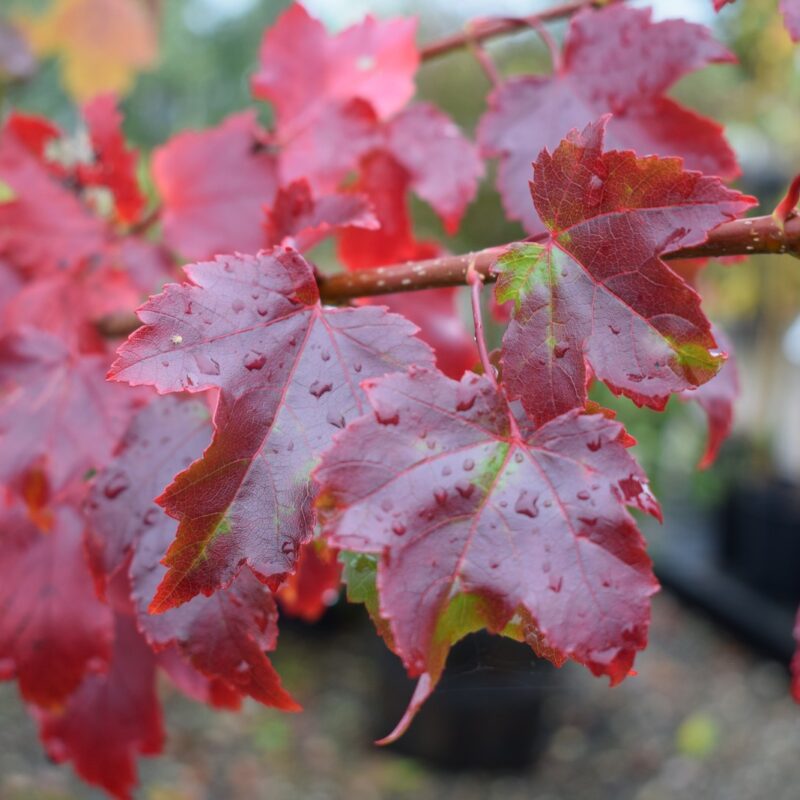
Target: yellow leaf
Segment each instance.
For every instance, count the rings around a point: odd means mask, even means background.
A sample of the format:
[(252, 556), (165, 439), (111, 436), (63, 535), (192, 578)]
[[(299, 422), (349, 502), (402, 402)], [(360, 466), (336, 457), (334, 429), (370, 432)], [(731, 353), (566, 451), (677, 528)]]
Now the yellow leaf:
[(158, 55), (157, 31), (152, 16), (139, 0), (55, 0), (45, 14), (31, 18), (20, 18), (16, 20), (25, 33), (31, 47), (40, 56), (54, 55), (60, 57), (63, 83), (68, 92), (80, 103), (104, 92), (123, 94), (131, 88), (137, 72), (153, 65)]

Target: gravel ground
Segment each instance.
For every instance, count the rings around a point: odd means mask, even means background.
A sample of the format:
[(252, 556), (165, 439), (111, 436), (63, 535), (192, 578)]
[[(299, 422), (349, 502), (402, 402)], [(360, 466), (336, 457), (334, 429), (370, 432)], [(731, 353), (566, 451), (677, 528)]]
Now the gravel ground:
[[(250, 703), (241, 714), (217, 713), (186, 700), (164, 686), (164, 701), (170, 741), (164, 758), (143, 761), (137, 800), (379, 800), (401, 798), (420, 800), (668, 800), (675, 797), (708, 800), (796, 800), (800, 793), (800, 710), (789, 700), (785, 668), (756, 655), (668, 595), (656, 597), (650, 648), (636, 664), (639, 674), (613, 689), (575, 665), (565, 666), (545, 712), (554, 729), (537, 763), (522, 774), (443, 773), (432, 770), (415, 761), (369, 745), (369, 714), (378, 693), (374, 651), (358, 625), (330, 635), (284, 632), (276, 664), (307, 711), (299, 715), (282, 715)], [(0, 685), (0, 800), (99, 800), (102, 794), (88, 790), (73, 777), (69, 768), (52, 766), (41, 754), (34, 730), (12, 684)]]

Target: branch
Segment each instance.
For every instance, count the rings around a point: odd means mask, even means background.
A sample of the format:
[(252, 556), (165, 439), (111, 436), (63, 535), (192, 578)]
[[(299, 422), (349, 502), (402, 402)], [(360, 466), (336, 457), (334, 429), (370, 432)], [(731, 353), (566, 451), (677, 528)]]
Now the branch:
[(587, 7), (601, 7), (614, 2), (624, 2), (624, 0), (571, 0), (536, 14), (525, 17), (488, 19), (471, 23), (465, 32), (451, 35), (435, 41), (421, 48), (420, 55), (423, 61), (431, 60), (458, 49), (466, 47), (472, 42), (478, 43), (530, 27), (536, 27), (544, 23), (566, 18)]
[[(343, 272), (320, 278), (320, 293), (325, 302), (340, 302), (361, 297), (466, 284), (468, 267), (474, 260), (474, 269), (488, 281), (494, 281), (489, 269), (505, 246), (470, 253), (352, 272)], [(664, 259), (700, 258), (787, 253), (800, 256), (800, 216), (788, 220), (783, 231), (772, 215), (726, 222), (712, 231), (706, 243), (665, 254)]]
[[(468, 283), (469, 265), (489, 283), (495, 279), (490, 271), (499, 254), (509, 245), (503, 245), (475, 252), (350, 272), (341, 272), (328, 276), (319, 276), (320, 296), (325, 303), (340, 303), (359, 298), (408, 291), (464, 285)], [(738, 220), (723, 224), (712, 231), (706, 243), (665, 254), (664, 259), (708, 258), (788, 253), (800, 257), (800, 216), (791, 216), (783, 226), (770, 215)], [(126, 336), (141, 324), (132, 314), (107, 316), (99, 321), (97, 326), (101, 334), (108, 338)]]

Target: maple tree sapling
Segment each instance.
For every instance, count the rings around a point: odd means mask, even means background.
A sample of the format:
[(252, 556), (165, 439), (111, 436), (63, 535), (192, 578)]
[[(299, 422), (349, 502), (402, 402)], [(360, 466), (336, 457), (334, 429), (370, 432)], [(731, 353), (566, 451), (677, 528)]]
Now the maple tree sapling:
[[(271, 663), (281, 614), (316, 620), (345, 586), (349, 600), (364, 604), (384, 641), (418, 683), (406, 713), (383, 742), (401, 736), (442, 675), (451, 645), (481, 628), (528, 643), (536, 654), (559, 665), (572, 659), (614, 684), (626, 678), (647, 641), (651, 596), (659, 587), (631, 508), (659, 518), (661, 513), (621, 421), (589, 398), (595, 382), (650, 410), (662, 410), (672, 396), (700, 405), (708, 417), (707, 467), (731, 429), (738, 379), (730, 343), (706, 317), (692, 276), (710, 257), (800, 251), (796, 180), (774, 215), (744, 218), (756, 201), (726, 185), (740, 170), (721, 127), (665, 94), (682, 75), (735, 58), (704, 27), (677, 20), (654, 22), (647, 8), (573, 0), (531, 17), (475, 20), (465, 31), (418, 48), (415, 19), (365, 20), (334, 35), (296, 2), (265, 32), (251, 84), (254, 101), (272, 106), (273, 126), (260, 125), (256, 106), (236, 112), (207, 130), (178, 132), (143, 161), (125, 139), (116, 97), (84, 97), (88, 75), (71, 61), (88, 155), (62, 158), (72, 138), (46, 119), (11, 111), (0, 129), (0, 532), (0, 678), (16, 679), (50, 755), (119, 799), (132, 796), (137, 757), (161, 751), (164, 735), (155, 677), (162, 671), (185, 695), (218, 708), (237, 709), (246, 697), (288, 712), (300, 706)], [(413, 99), (419, 66), (461, 46), (477, 54), (494, 82), (474, 142), (443, 110)], [(498, 162), (497, 188), (508, 217), (525, 225), (518, 240), (466, 254), (450, 254), (442, 238), (420, 238), (411, 210), (412, 197), (428, 205), (449, 235), (458, 229), (492, 158)], [(503, 77), (479, 43), (514, 30), (570, 18), (561, 50), (551, 43), (553, 74)], [(481, 309), (491, 291), (505, 328), (499, 353), (487, 345)], [(317, 268), (315, 246), (331, 238), (341, 270)], [(469, 286), (473, 324), (459, 313), (463, 286)], [(781, 3), (791, 32), (797, 3)]]

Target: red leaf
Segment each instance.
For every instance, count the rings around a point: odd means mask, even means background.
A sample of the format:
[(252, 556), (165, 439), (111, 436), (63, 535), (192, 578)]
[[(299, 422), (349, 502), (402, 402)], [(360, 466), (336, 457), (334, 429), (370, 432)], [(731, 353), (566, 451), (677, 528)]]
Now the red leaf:
[(793, 41), (800, 41), (800, 0), (781, 0), (780, 5), (784, 20), (785, 25), (790, 34)]
[(107, 241), (103, 222), (91, 215), (75, 195), (61, 185), (40, 158), (43, 143), (52, 133), (46, 122), (26, 124), (24, 134), (11, 120), (0, 133), (0, 180), (8, 185), (13, 193), (13, 199), (0, 204), (0, 255), (28, 274), (43, 275), (100, 254)]
[(3, 545), (0, 549), (0, 661), (0, 676), (4, 679), (17, 678), (22, 696), (29, 702), (49, 709), (62, 705), (89, 672), (104, 671), (108, 662), (112, 637), (112, 616), (110, 610), (98, 600), (94, 592), (82, 545), (82, 521), (77, 513), (69, 506), (58, 506), (36, 516), (44, 529), (38, 527), (17, 507), (0, 512), (0, 526), (3, 532)]
[(200, 259), (233, 251), (255, 252), (265, 243), (262, 225), (263, 206), (272, 202), (278, 187), (277, 169), (274, 158), (261, 146), (254, 112), (248, 111), (229, 117), (217, 127), (201, 132), (188, 131), (177, 135), (156, 151), (153, 157), (153, 176), (163, 203), (164, 240), (173, 249), (188, 259)]
[(51, 334), (59, 339), (62, 346), (73, 352), (94, 353), (105, 353), (106, 346), (96, 327), (96, 322), (105, 315), (128, 312), (140, 300), (140, 291), (125, 272), (106, 262), (92, 260), (26, 283), (10, 303), (7, 312), (0, 323), (0, 333), (11, 333), (34, 323), (39, 331)]
[(509, 218), (521, 220), (529, 233), (541, 232), (542, 224), (529, 203), (527, 181), (529, 166), (542, 148), (555, 148), (566, 130), (582, 127), (606, 112), (614, 112), (608, 128), (608, 146), (642, 153), (684, 157), (687, 167), (728, 178), (739, 174), (735, 156), (723, 136), (721, 127), (665, 97), (664, 92), (682, 76), (711, 63), (734, 62), (734, 55), (713, 40), (707, 28), (679, 20), (652, 22), (650, 9), (634, 9), (619, 3), (597, 11), (584, 10), (572, 18), (565, 42), (563, 67), (556, 76), (522, 76), (504, 81), (489, 97), (489, 108), (479, 125), (478, 138), (486, 156), (499, 157), (498, 186)]
[(474, 198), (480, 181), (484, 173), (484, 167), (474, 144), (465, 138), (453, 121), (434, 106), (426, 103), (419, 103), (403, 111), (388, 124), (387, 149), (408, 172), (411, 189), (422, 199), (429, 203), (442, 219), (448, 233), (455, 234), (465, 209)]
[(267, 245), (272, 246), (290, 243), (300, 251), (305, 251), (338, 229), (352, 227), (373, 229), (379, 226), (365, 197), (354, 194), (335, 194), (314, 198), (307, 180), (298, 180), (279, 190), (273, 206), (267, 210), (265, 226)]
[(284, 183), (306, 179), (317, 193), (334, 193), (356, 167), (363, 156), (383, 143), (382, 129), (372, 106), (360, 99), (354, 99), (346, 103), (325, 108), (315, 123), (293, 134), (291, 138), (280, 141), (280, 172)]
[(155, 657), (129, 617), (116, 615), (114, 653), (108, 675), (88, 677), (62, 709), (49, 712), (35, 712), (40, 722), (40, 734), (49, 755), (56, 762), (72, 761), (76, 772), (87, 782), (101, 787), (120, 800), (127, 800), (136, 784), (136, 756), (141, 755), (156, 755), (162, 751), (164, 736), (160, 709), (155, 686)]
[(155, 617), (146, 610), (166, 570), (161, 563), (178, 525), (152, 501), (163, 486), (181, 469), (201, 455), (211, 436), (208, 412), (202, 402), (159, 397), (136, 416), (126, 437), (119, 456), (94, 482), (88, 505), (88, 546), (97, 577), (102, 584), (128, 562), (128, 553), (134, 551), (130, 564), (131, 592), (140, 628), (153, 646), (161, 650), (175, 643), (184, 658), (215, 685), (205, 687), (213, 702), (230, 702), (233, 694), (247, 694), (266, 704), (291, 711), (299, 708), (284, 689), (264, 652), (275, 648), (277, 636), (277, 611), (271, 593), (250, 574), (243, 572), (229, 588), (209, 597), (196, 597), (180, 608)]
[(52, 141), (61, 137), (61, 131), (55, 124), (45, 118), (33, 115), (28, 115), (18, 112), (12, 112), (7, 121), (7, 130), (32, 154), (38, 159), (44, 161), (47, 145)]
[(379, 223), (379, 229), (369, 230), (350, 228), (339, 233), (339, 256), (349, 269), (363, 269), (422, 258), (425, 249), (431, 247), (431, 255), (436, 253), (435, 247), (417, 242), (414, 237), (408, 207), (407, 193), (411, 180), (409, 173), (391, 154), (382, 150), (376, 150), (367, 155), (360, 163), (358, 180), (353, 188), (369, 200)]
[(416, 19), (377, 20), (371, 17), (333, 36), (298, 3), (293, 3), (266, 32), (261, 48), (259, 69), (252, 79), (253, 92), (257, 98), (271, 102), (275, 107), (278, 131), (282, 142), (291, 139), (301, 130), (314, 126), (331, 106), (342, 105), (356, 98), (369, 102), (381, 119), (387, 119), (404, 107), (414, 94), (414, 76), (420, 59), (415, 45)]
[(208, 678), (193, 667), (177, 646), (173, 645), (157, 653), (158, 665), (165, 671), (176, 688), (189, 698), (216, 708), (236, 711), (240, 709), (242, 704), (242, 698), (240, 694), (219, 678)]
[(326, 453), (314, 475), (320, 486), (319, 508), (325, 535), (333, 546), (358, 553), (380, 553), (378, 576), (381, 615), (390, 622), (395, 647), (411, 675), (422, 677), (414, 703), (418, 704), (437, 682), (452, 642), (481, 626), (498, 633), (517, 616), (562, 657), (571, 657), (617, 683), (629, 673), (636, 651), (645, 646), (649, 616), (649, 597), (657, 588), (643, 540), (625, 506), (634, 505), (658, 517), (658, 507), (647, 490), (644, 475), (625, 449), (632, 442), (619, 423), (599, 415), (584, 417), (573, 411), (534, 431), (524, 419), (517, 419), (488, 379), (469, 373), (458, 383), (440, 374), (412, 368), (411, 372), (364, 382), (373, 413), (353, 422)]
[(685, 392), (681, 398), (687, 401), (695, 401), (704, 411), (708, 420), (708, 439), (706, 449), (698, 465), (699, 469), (706, 469), (714, 463), (722, 445), (731, 432), (734, 419), (734, 405), (740, 393), (738, 367), (732, 346), (725, 335), (715, 326), (712, 333), (727, 357), (719, 372), (712, 380), (696, 389)]
[(161, 391), (223, 389), (214, 422), (216, 436), (202, 458), (178, 476), (158, 501), (182, 524), (164, 562), (170, 567), (151, 608), (161, 611), (228, 584), (246, 562), (260, 578), (277, 584), (294, 567), (298, 547), (310, 538), (314, 520), (309, 473), (318, 455), (328, 446), (334, 434), (364, 410), (359, 381), (413, 364), (432, 364), (432, 356), (426, 345), (411, 336), (416, 330), (410, 323), (379, 308), (322, 308), (312, 268), (294, 251), (277, 249), (254, 257), (228, 257), (186, 268), (192, 284), (172, 285), (140, 309), (141, 326), (121, 349), (110, 375), (133, 384), (153, 384)]
[(724, 187), (718, 179), (683, 170), (679, 159), (639, 158), (632, 152), (602, 152), (605, 119), (580, 132), (572, 131), (552, 155), (545, 150), (534, 164), (533, 203), (551, 232), (546, 242), (513, 246), (498, 262), (497, 300), (514, 300), (517, 308), (503, 340), (503, 380), (513, 398), (520, 398), (528, 414), (540, 423), (586, 403), (587, 366), (616, 393), (624, 394), (639, 404), (662, 409), (669, 395), (707, 382), (723, 363), (708, 322), (700, 309), (700, 297), (660, 260), (661, 254), (704, 241), (712, 228), (748, 210), (754, 199)]
[(457, 286), (386, 295), (371, 299), (370, 304), (385, 305), (392, 311), (405, 317), (420, 328), (419, 337), (434, 349), (437, 367), (449, 377), (459, 379), (466, 370), (471, 369), (480, 361), (474, 338), (467, 329), (461, 312), (458, 306), (458, 299), (460, 290)]
[(337, 551), (328, 547), (321, 540), (312, 540), (301, 547), (298, 558), (295, 572), (289, 576), (279, 589), (277, 596), (282, 611), (290, 616), (297, 617), (311, 623), (321, 618), (327, 608), (338, 598), (341, 581), (342, 566), (339, 562)]
[(79, 178), (85, 185), (107, 187), (113, 194), (117, 218), (122, 222), (131, 223), (139, 218), (144, 208), (145, 199), (139, 187), (137, 173), (138, 153), (127, 148), (122, 131), (122, 116), (118, 110), (114, 95), (102, 95), (87, 103), (83, 110), (93, 151), (93, 163), (79, 165), (77, 172)]
[[(418, 242), (414, 237), (408, 206), (407, 192), (411, 183), (411, 175), (395, 158), (385, 151), (375, 151), (362, 160), (360, 180), (355, 187), (372, 202), (380, 227), (376, 230), (359, 230), (351, 228), (341, 232), (339, 238), (339, 256), (349, 269), (367, 269), (385, 264), (435, 257), (440, 251), (436, 244)], [(451, 377), (458, 378), (478, 361), (478, 356), (473, 338), (466, 328), (456, 305), (458, 290), (453, 287), (420, 292), (385, 295), (362, 302), (366, 304), (385, 305), (420, 326), (420, 337), (435, 349), (438, 367)]]
[(80, 481), (86, 472), (105, 465), (125, 430), (131, 413), (139, 401), (139, 393), (130, 393), (103, 380), (107, 362), (106, 355), (81, 355), (70, 353), (59, 339), (28, 328), (24, 332), (0, 338), (0, 482), (12, 484), (20, 480), (33, 465), (43, 464), (54, 493), (73, 481)]

